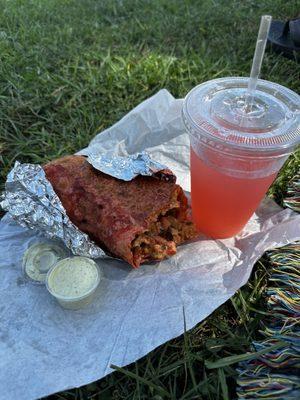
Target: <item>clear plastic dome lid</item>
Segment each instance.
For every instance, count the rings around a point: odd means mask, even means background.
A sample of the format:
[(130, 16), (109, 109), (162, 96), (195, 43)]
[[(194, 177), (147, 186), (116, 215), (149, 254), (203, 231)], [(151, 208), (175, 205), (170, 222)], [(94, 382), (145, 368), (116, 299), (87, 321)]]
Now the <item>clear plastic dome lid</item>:
[(26, 251), (23, 257), (23, 261), (22, 265), (24, 274), (27, 279), (34, 283), (41, 284), (45, 283), (47, 273), (59, 260), (63, 259), (69, 255), (69, 251), (57, 244), (51, 243), (49, 240), (49, 243), (37, 243), (29, 247)]
[(285, 152), (294, 148), (300, 141), (300, 96), (294, 92), (278, 84), (263, 80), (259, 80), (253, 99), (251, 108), (247, 109), (245, 100), (247, 92), (248, 78), (231, 77), (212, 80), (197, 86), (188, 93), (185, 99), (183, 109), (183, 119), (191, 135), (200, 135), (213, 140), (236, 148), (259, 151), (277, 150)]

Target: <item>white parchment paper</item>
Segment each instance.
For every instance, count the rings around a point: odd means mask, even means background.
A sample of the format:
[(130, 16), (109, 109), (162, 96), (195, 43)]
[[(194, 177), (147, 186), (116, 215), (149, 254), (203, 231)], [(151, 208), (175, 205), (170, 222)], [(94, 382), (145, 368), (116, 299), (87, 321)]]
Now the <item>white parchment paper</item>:
[[(104, 279), (100, 285), (95, 302), (83, 310), (73, 311), (62, 309), (47, 292), (45, 287), (24, 282), (21, 271), (22, 255), (29, 245), (42, 240), (39, 235), (18, 226), (6, 216), (0, 221), (0, 399), (30, 400), (69, 388), (84, 385), (111, 373), (110, 364), (124, 366), (140, 358), (161, 344), (183, 333), (183, 306), (185, 310), (187, 329), (191, 328), (202, 320), (233, 295), (235, 291), (247, 282), (254, 263), (267, 249), (287, 244), (300, 239), (300, 216), (289, 210), (283, 210), (270, 200), (265, 200), (239, 237), (215, 241), (203, 239), (180, 247), (176, 256), (159, 263), (144, 266), (136, 270), (122, 262), (110, 259), (98, 261), (104, 269)], [(181, 119), (182, 100), (176, 100), (164, 89), (142, 103), (111, 128), (99, 134), (83, 152), (87, 153), (92, 150), (117, 152), (121, 155), (130, 154), (146, 149), (154, 159), (169, 166), (178, 177), (178, 182), (185, 190), (189, 190), (189, 143)]]

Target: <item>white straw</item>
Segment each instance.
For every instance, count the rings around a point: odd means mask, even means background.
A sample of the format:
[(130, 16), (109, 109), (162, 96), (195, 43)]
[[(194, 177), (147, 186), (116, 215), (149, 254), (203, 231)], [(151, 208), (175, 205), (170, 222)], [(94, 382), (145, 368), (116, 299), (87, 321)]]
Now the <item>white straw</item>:
[(253, 59), (246, 97), (246, 110), (251, 110), (251, 106), (253, 101), (254, 92), (255, 92), (258, 80), (260, 73), (262, 62), (264, 56), (266, 44), (271, 22), (273, 16), (265, 15), (261, 17), (260, 26), (257, 39), (255, 51)]

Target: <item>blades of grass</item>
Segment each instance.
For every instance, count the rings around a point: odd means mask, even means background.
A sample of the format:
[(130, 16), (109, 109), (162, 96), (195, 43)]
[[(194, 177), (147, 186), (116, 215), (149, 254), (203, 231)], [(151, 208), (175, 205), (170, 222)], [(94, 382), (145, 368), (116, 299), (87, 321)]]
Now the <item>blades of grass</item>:
[(202, 398), (203, 397), (199, 394), (195, 393), (195, 389), (198, 393), (199, 391), (199, 389), (204, 386), (209, 384), (210, 382), (210, 378), (206, 378), (208, 379), (203, 380), (197, 384), (197, 387), (191, 389), (183, 395), (180, 399), (180, 400), (184, 400), (190, 398), (191, 398), (192, 395), (197, 394), (197, 400), (201, 400)]
[(172, 372), (173, 371), (175, 371), (185, 365), (185, 361), (184, 359), (180, 359), (173, 363), (168, 365), (165, 367), (161, 368), (160, 372), (159, 377), (161, 377)]
[(221, 330), (225, 332), (230, 336), (230, 337), (235, 338), (235, 334), (233, 333), (228, 325), (228, 322), (225, 324), (219, 321), (215, 320), (212, 318), (210, 321), (210, 325), (216, 328), (217, 329)]
[(221, 387), (222, 392), (223, 400), (230, 400), (229, 397), (229, 395), (228, 388), (224, 371), (221, 367), (219, 370), (218, 368), (218, 376)]
[(248, 309), (249, 307), (249, 311), (251, 311), (257, 314), (263, 315), (264, 316), (268, 315), (268, 312), (266, 312), (262, 310), (258, 309), (254, 307), (249, 306)]
[(190, 350), (190, 346), (189, 335), (187, 332), (186, 325), (186, 321), (185, 310), (183, 306), (184, 329), (184, 354), (187, 361), (188, 368), (192, 382), (194, 388), (198, 387), (197, 386), (197, 383), (195, 377), (193, 369), (193, 365), (191, 363)]
[(208, 338), (206, 342), (206, 348), (211, 351), (215, 349), (221, 349), (225, 347), (229, 347), (231, 348), (238, 344), (240, 348), (241, 345), (249, 345), (249, 341), (244, 337), (236, 335), (233, 339), (233, 337), (226, 338), (221, 336), (213, 339), (212, 338)]
[(144, 378), (137, 375), (136, 374), (121, 367), (119, 367), (115, 365), (111, 365), (111, 368), (124, 374), (128, 377), (129, 377), (136, 380), (137, 381), (138, 380), (145, 385), (149, 386), (148, 387), (153, 389), (157, 391), (158, 393), (167, 398), (171, 398), (171, 396), (169, 392), (168, 392), (163, 388), (156, 385), (152, 382)]
[[(185, 376), (183, 392), (186, 390), (187, 382), (187, 374), (188, 376), (187, 369), (187, 360), (185, 354), (184, 355), (184, 364)], [(186, 323), (184, 307), (183, 305), (183, 314), (184, 330), (184, 340), (185, 342), (186, 334)]]
[(261, 350), (257, 352), (249, 353), (238, 355), (229, 356), (212, 362), (210, 361), (205, 361), (205, 364), (206, 368), (211, 369), (219, 368), (237, 363), (242, 361), (249, 360), (257, 358), (261, 355), (265, 354), (271, 351), (278, 349), (287, 344), (284, 342), (280, 342), (278, 343), (273, 345), (267, 348)]
[[(136, 387), (135, 394), (137, 394), (139, 400), (141, 398), (140, 395), (140, 381), (138, 380), (136, 380)], [(135, 366), (135, 372), (138, 377), (139, 375), (139, 371), (138, 364), (136, 361)]]
[(169, 343), (166, 343), (162, 348), (160, 352), (158, 353), (159, 357), (158, 365), (156, 369), (157, 371), (158, 376), (160, 376), (160, 372), (163, 361), (166, 353), (169, 347)]
[(178, 388), (177, 381), (178, 372), (176, 369), (174, 372), (173, 385), (172, 382), (172, 378), (170, 375), (169, 380), (169, 387), (171, 387), (172, 392), (172, 396), (176, 399), (178, 398), (177, 393), (177, 386)]
[(240, 289), (236, 295), (237, 296), (232, 297), (230, 300), (235, 310), (247, 332), (249, 335), (249, 331), (248, 328), (246, 324), (245, 318), (245, 314), (242, 309), (241, 311), (237, 303), (237, 298), (235, 297), (240, 295)]
[(121, 378), (117, 379), (114, 380), (113, 383), (112, 383), (106, 387), (98, 391), (92, 395), (91, 394), (90, 399), (96, 400), (96, 396), (100, 396), (101, 394), (101, 399), (104, 394), (113, 387), (115, 387), (117, 386), (126, 379), (126, 376), (124, 375), (122, 375)]

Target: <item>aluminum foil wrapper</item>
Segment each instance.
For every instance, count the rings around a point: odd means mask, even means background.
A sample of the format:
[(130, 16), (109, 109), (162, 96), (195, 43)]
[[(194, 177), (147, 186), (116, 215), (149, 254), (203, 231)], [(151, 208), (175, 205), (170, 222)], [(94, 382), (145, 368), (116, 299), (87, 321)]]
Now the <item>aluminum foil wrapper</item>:
[(2, 197), (1, 207), (5, 210), (22, 226), (37, 230), (49, 238), (61, 239), (64, 243), (74, 254), (85, 256), (92, 258), (97, 258), (106, 256), (103, 250), (90, 240), (87, 234), (80, 231), (70, 220), (60, 200), (54, 191), (52, 185), (46, 178), (44, 171), (40, 165), (26, 164), (22, 164), (17, 161), (11, 171), (8, 175), (3, 196)]
[(166, 181), (170, 181), (174, 182), (176, 179), (175, 175), (164, 165), (151, 159), (147, 152), (143, 151), (143, 152), (138, 153), (124, 157), (125, 156), (121, 156), (106, 154), (99, 154), (92, 153), (88, 155), (87, 160), (95, 169), (114, 177), (125, 181), (129, 181), (139, 175), (148, 176), (153, 176)]

